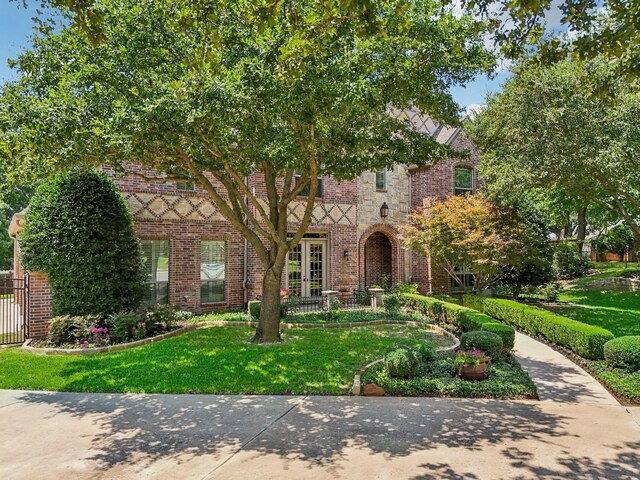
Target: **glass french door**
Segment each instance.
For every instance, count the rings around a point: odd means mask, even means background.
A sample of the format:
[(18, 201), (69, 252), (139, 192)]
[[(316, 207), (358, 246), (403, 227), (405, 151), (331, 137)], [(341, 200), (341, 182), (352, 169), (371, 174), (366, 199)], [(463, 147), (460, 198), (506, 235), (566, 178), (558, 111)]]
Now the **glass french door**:
[(300, 297), (320, 297), (327, 284), (327, 244), (326, 240), (311, 239), (304, 239), (290, 251), (288, 255), (287, 272), (287, 285), (292, 295)]

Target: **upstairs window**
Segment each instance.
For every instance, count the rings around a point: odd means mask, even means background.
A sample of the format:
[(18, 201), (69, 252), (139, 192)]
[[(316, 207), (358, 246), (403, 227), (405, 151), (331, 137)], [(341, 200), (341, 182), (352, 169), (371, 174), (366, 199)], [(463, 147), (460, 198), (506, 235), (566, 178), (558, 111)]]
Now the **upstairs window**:
[(182, 182), (177, 182), (176, 186), (178, 191), (195, 191), (195, 185), (193, 182), (181, 181)]
[(386, 190), (387, 188), (387, 173), (386, 169), (382, 169), (375, 172), (375, 182), (376, 190)]
[(461, 195), (473, 192), (473, 169), (469, 167), (463, 166), (455, 167), (454, 175), (455, 189), (454, 191), (455, 195)]
[[(319, 176), (317, 180), (318, 184), (317, 189), (316, 198), (321, 198), (323, 194), (323, 185), (322, 178)], [(303, 189), (298, 195), (302, 197), (305, 197), (309, 196), (310, 190), (310, 184), (307, 184)], [(294, 179), (296, 183), (300, 180), (301, 174), (296, 172)]]
[(200, 291), (201, 303), (210, 303), (221, 302), (225, 300), (225, 272), (226, 268), (225, 261), (225, 241), (201, 241), (200, 264), (201, 287)]
[(147, 288), (143, 299), (142, 304), (148, 306), (168, 303), (169, 257), (169, 242), (166, 240), (141, 240), (141, 253), (144, 271), (147, 278), (146, 282)]

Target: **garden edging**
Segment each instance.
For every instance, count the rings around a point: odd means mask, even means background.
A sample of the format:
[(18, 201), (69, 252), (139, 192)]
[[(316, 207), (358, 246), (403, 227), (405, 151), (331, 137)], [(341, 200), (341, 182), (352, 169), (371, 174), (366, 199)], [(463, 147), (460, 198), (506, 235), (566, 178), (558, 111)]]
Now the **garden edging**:
[[(431, 330), (435, 330), (450, 337), (454, 342), (453, 346), (437, 348), (437, 352), (455, 351), (460, 345), (460, 340), (450, 332), (443, 328), (437, 325), (427, 324), (416, 322), (406, 321), (408, 322), (396, 321), (405, 324), (411, 324), (415, 326), (429, 326)], [(370, 368), (375, 365), (384, 361), (384, 358), (380, 358), (364, 366), (354, 375), (354, 379), (351, 391), (352, 395), (360, 395), (361, 389), (361, 376)]]

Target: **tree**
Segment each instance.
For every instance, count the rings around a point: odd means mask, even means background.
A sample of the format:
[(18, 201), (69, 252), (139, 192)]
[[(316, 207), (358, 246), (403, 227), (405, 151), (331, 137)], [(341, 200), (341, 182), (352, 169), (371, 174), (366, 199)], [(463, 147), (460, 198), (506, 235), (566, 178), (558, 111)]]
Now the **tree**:
[[(451, 85), (468, 81), (478, 72), (490, 70), (494, 59), (483, 47), (480, 24), (468, 17), (459, 18), (434, 0), (396, 1), (371, 1), (368, 8), (353, 14), (349, 2), (283, 1), (265, 16), (269, 21), (255, 21), (255, 15), (247, 15), (257, 3), (247, 0), (203, 4), (187, 0), (171, 2), (96, 0), (91, 7), (98, 20), (100, 39), (90, 38), (85, 29), (62, 28), (59, 32), (43, 27), (32, 48), (15, 62), (22, 78), (5, 86), (0, 102), (0, 120), (9, 152), (3, 162), (10, 175), (26, 171), (33, 173), (79, 165), (109, 164), (121, 172), (140, 175), (151, 181), (187, 180), (201, 185), (227, 220), (248, 240), (264, 267), (261, 313), (254, 342), (270, 342), (279, 340), (280, 281), (288, 250), (299, 242), (310, 223), (319, 175), (330, 175), (339, 180), (352, 179), (364, 171), (401, 163), (424, 164), (448, 156), (448, 150), (387, 113), (388, 104), (401, 108), (412, 105), (448, 124), (457, 123), (458, 108), (447, 91)], [(288, 225), (288, 212), (299, 203), (297, 196), (307, 187), (308, 192), (300, 225)], [(266, 190), (266, 197), (257, 197), (244, 181), (255, 171)], [(133, 163), (146, 167), (144, 173), (130, 168)]]
[[(638, 18), (640, 18), (640, 3), (627, 0), (562, 0), (558, 2), (549, 0), (533, 1), (489, 0), (463, 0), (462, 5), (491, 24), (495, 42), (500, 46), (503, 53), (510, 58), (518, 58), (534, 44), (539, 59), (547, 64), (569, 57), (575, 60), (591, 60), (603, 56), (613, 62), (616, 72), (624, 76), (636, 79), (640, 78), (640, 31), (638, 27)], [(572, 34), (561, 36), (545, 36), (546, 18), (550, 11), (555, 7), (559, 8), (561, 15), (560, 23)]]
[(463, 281), (456, 273), (461, 265), (474, 273), (474, 291), (479, 292), (497, 283), (508, 271), (507, 266), (518, 269), (528, 258), (537, 256), (536, 243), (540, 241), (533, 231), (527, 229), (526, 225), (513, 209), (503, 208), (492, 202), (484, 194), (452, 196), (443, 201), (437, 201), (431, 205), (416, 210), (410, 217), (410, 224), (404, 227), (405, 245), (431, 258), (433, 268), (442, 268), (463, 288)]
[(125, 201), (112, 181), (103, 173), (95, 171), (70, 171), (56, 176), (38, 187), (26, 213), (24, 229), (20, 236), (22, 261), (26, 270), (43, 272), (47, 274), (52, 292), (55, 314), (83, 315), (106, 314), (138, 308), (143, 295), (145, 278), (140, 255), (140, 249), (133, 227), (133, 220)]
[(599, 254), (608, 251), (623, 256), (632, 250), (633, 246), (633, 235), (631, 230), (626, 224), (620, 224), (613, 227), (592, 241), (592, 246)]
[[(506, 83), (502, 92), (489, 98), (487, 107), (467, 126), (467, 130), (482, 152), (481, 173), (489, 190), (511, 190), (514, 195), (530, 189), (538, 189), (550, 195), (561, 195), (565, 202), (584, 207), (591, 205), (624, 219), (633, 232), (636, 250), (640, 249), (640, 163), (637, 151), (637, 140), (640, 136), (640, 129), (636, 115), (640, 114), (640, 98), (627, 83), (615, 78), (609, 65), (601, 60), (587, 63), (564, 61), (546, 68), (524, 60), (515, 70), (515, 75)], [(609, 95), (605, 97), (596, 94), (602, 85), (607, 85)]]

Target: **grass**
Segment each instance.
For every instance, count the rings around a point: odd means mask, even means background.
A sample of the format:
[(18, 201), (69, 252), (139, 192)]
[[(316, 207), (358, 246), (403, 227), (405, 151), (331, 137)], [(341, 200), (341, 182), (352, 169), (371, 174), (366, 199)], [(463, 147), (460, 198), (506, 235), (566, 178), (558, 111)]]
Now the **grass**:
[(527, 373), (523, 371), (515, 358), (511, 355), (488, 366), (488, 378), (482, 381), (474, 382), (462, 380), (455, 375), (455, 371), (452, 354), (442, 354), (436, 361), (428, 363), (420, 377), (406, 380), (402, 379), (389, 378), (383, 365), (378, 364), (371, 368), (362, 376), (362, 384), (375, 383), (383, 387), (388, 395), (409, 396), (456, 397), (514, 399), (537, 398), (536, 386)]
[[(640, 292), (621, 292), (597, 290), (582, 288), (586, 283), (598, 278), (619, 276), (639, 269), (637, 264), (630, 264), (626, 269), (624, 263), (599, 263), (593, 264), (598, 273), (580, 278), (569, 282), (566, 289), (561, 293), (559, 300), (563, 303), (543, 305), (547, 308), (559, 314), (587, 324), (600, 326), (612, 332), (616, 337), (628, 335), (640, 335)], [(565, 305), (570, 302), (575, 305)]]
[(344, 329), (306, 329), (286, 330), (284, 343), (269, 345), (249, 345), (253, 330), (241, 327), (215, 327), (202, 329), (156, 343), (125, 351), (91, 356), (34, 356), (11, 347), (0, 352), (0, 388), (89, 392), (203, 393), (254, 394), (345, 394), (349, 390), (355, 371), (368, 362), (381, 357), (387, 348), (398, 343), (417, 345), (425, 341), (449, 342), (448, 338), (415, 327), (397, 326), (381, 326)]

